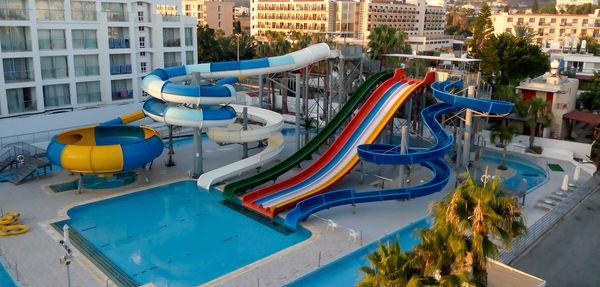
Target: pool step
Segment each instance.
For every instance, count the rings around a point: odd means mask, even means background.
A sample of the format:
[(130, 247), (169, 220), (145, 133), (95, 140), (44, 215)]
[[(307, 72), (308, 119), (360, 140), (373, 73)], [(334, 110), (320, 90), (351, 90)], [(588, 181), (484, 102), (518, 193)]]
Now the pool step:
[[(70, 227), (69, 234), (71, 243), (93, 263), (98, 268), (106, 275), (117, 285), (123, 287), (136, 287), (140, 285), (105, 256), (74, 229)], [(64, 222), (51, 223), (51, 226), (55, 228), (61, 234)]]

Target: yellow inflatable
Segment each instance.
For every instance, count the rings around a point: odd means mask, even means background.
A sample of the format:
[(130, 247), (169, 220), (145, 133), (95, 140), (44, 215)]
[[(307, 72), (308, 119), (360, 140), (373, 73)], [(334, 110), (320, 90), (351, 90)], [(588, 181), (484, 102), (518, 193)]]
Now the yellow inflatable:
[(18, 222), (20, 215), (18, 212), (10, 212), (12, 213), (8, 213), (1, 217), (0, 218), (0, 225), (12, 225)]
[(30, 228), (26, 225), (7, 225), (5, 226), (1, 226), (0, 229), (0, 236), (3, 236), (21, 234), (27, 232)]

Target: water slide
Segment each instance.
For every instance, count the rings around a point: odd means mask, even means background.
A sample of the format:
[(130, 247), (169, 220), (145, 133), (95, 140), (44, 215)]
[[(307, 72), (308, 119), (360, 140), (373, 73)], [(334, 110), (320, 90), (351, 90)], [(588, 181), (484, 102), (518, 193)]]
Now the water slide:
[(404, 75), (404, 70), (397, 70), (393, 77), (387, 80), (377, 88), (326, 152), (311, 165), (298, 174), (288, 179), (245, 195), (242, 199), (243, 205), (267, 216), (272, 217), (278, 212), (293, 205), (303, 199), (316, 195), (325, 191), (347, 174), (358, 161), (356, 146), (363, 144), (372, 143), (405, 100), (414, 92), (426, 84), (433, 82), (435, 74), (429, 73), (425, 81), (405, 80)]
[(50, 162), (72, 172), (95, 174), (102, 174), (113, 173), (143, 167), (161, 154), (164, 147), (158, 132), (148, 127), (127, 125), (144, 117), (142, 111), (137, 112), (94, 126), (79, 128), (60, 133), (51, 140), (46, 151), (47, 157)]
[[(60, 133), (51, 140), (47, 150), (47, 155), (50, 162), (73, 172), (100, 174), (112, 173), (142, 167), (160, 155), (164, 149), (159, 133), (148, 127), (126, 125), (147, 116), (157, 121), (175, 125), (189, 127), (208, 128), (208, 134), (219, 142), (240, 143), (266, 139), (269, 146), (258, 154), (233, 164), (206, 173), (200, 178), (198, 183), (207, 188), (214, 182), (226, 179), (263, 164), (275, 158), (283, 148), (283, 137), (280, 132), (283, 122), (281, 115), (267, 110), (247, 107), (248, 119), (264, 124), (264, 126), (251, 126), (250, 130), (245, 131), (233, 124), (236, 118), (241, 116), (244, 106), (228, 105), (236, 94), (232, 84), (243, 77), (298, 69), (329, 57), (329, 47), (322, 43), (285, 55), (260, 59), (181, 66), (155, 70), (142, 80), (142, 89), (153, 97), (145, 102), (141, 111), (94, 126), (76, 129)], [(183, 85), (169, 80), (177, 80), (194, 72), (199, 72), (202, 78), (224, 78), (213, 85), (197, 86)]]
[(421, 114), (430, 132), (437, 142), (427, 150), (420, 150), (408, 149), (408, 153), (401, 153), (399, 146), (380, 144), (358, 145), (358, 156), (363, 160), (377, 164), (392, 165), (420, 164), (433, 171), (433, 177), (428, 181), (417, 186), (360, 192), (350, 189), (328, 192), (309, 198), (298, 203), (295, 208), (288, 213), (285, 219), (285, 225), (290, 228), (295, 229), (299, 221), (318, 211), (336, 206), (366, 202), (400, 199), (409, 199), (428, 195), (443, 189), (450, 178), (451, 170), (447, 163), (441, 159), (449, 152), (454, 140), (453, 136), (448, 134), (437, 120), (439, 116), (448, 113), (457, 112), (463, 109), (471, 109), (479, 112), (492, 114), (505, 115), (510, 113), (514, 105), (508, 102), (482, 99), (460, 97), (449, 93), (448, 90), (455, 87), (462, 87), (462, 81), (451, 82), (449, 80), (442, 82), (436, 82), (431, 85), (434, 97), (441, 102), (425, 108)]
[(346, 119), (350, 117), (358, 107), (363, 99), (367, 97), (370, 91), (382, 82), (390, 78), (393, 74), (384, 72), (380, 72), (373, 75), (366, 79), (364, 83), (359, 86), (339, 112), (332, 118), (328, 124), (324, 126), (320, 132), (294, 154), (272, 167), (262, 172), (239, 181), (227, 184), (224, 189), (224, 197), (231, 198), (234, 194), (238, 194), (272, 180), (276, 178), (296, 166), (316, 152), (321, 145), (334, 134), (337, 129), (345, 123)]
[[(266, 139), (268, 145), (264, 150), (257, 154), (242, 160), (205, 173), (198, 178), (198, 185), (207, 189), (214, 183), (238, 176), (244, 172), (263, 165), (275, 159), (283, 149), (284, 140), (280, 131), (283, 125), (283, 119), (280, 114), (261, 108), (230, 105), (236, 95), (232, 84), (242, 77), (295, 70), (328, 58), (330, 50), (327, 44), (321, 43), (281, 56), (250, 60), (188, 65), (155, 70), (142, 80), (142, 89), (153, 97), (144, 104), (143, 110), (146, 115), (156, 121), (179, 126), (201, 128), (208, 128), (207, 133), (210, 138), (218, 142), (227, 143), (244, 143)], [(224, 78), (213, 85), (193, 86), (180, 84), (169, 80), (176, 80), (197, 71), (203, 79)], [(249, 120), (261, 123), (264, 125), (251, 125), (248, 130), (243, 130), (240, 125), (234, 124), (236, 117), (241, 118), (244, 108), (247, 110), (247, 116)]]

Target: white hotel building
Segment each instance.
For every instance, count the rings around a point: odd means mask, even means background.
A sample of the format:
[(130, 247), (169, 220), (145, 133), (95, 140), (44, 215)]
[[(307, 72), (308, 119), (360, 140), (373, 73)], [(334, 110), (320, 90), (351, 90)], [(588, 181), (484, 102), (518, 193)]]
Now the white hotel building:
[(177, 5), (177, 15), (181, 15), (181, 1), (166, 0), (156, 1), (116, 1), (112, 0), (94, 1), (70, 0), (0, 0), (0, 61), (2, 65), (0, 72), (0, 119), (24, 115), (87, 109), (91, 107), (120, 105), (130, 103), (138, 103), (144, 99), (140, 86), (142, 77), (154, 69), (178, 65), (197, 63), (196, 18), (183, 16), (162, 15), (156, 13), (157, 4)]

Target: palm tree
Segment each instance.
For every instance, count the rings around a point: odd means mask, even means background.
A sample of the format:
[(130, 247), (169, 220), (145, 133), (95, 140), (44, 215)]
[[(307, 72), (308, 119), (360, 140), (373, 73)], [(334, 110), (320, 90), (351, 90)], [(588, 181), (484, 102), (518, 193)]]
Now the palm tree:
[(407, 252), (402, 252), (398, 241), (391, 243), (389, 241), (385, 244), (379, 241), (379, 248), (366, 256), (370, 263), (370, 267), (363, 266), (359, 268), (360, 272), (364, 273), (360, 283), (357, 284), (358, 287), (379, 287), (422, 286), (422, 273), (419, 264), (419, 258), (416, 252), (411, 251)]
[(516, 200), (505, 195), (499, 187), (498, 176), (490, 182), (485, 181), (483, 185), (476, 184), (478, 183), (470, 176), (454, 190), (433, 206), (433, 211), (435, 215), (435, 225), (450, 225), (457, 235), (463, 236), (467, 243), (468, 257), (471, 257), (471, 266), (475, 280), (480, 284), (487, 287), (487, 272), (486, 265), (488, 257), (495, 257), (499, 255), (498, 246), (490, 239), (497, 238), (507, 247), (511, 244), (513, 239), (526, 232), (523, 215)]
[(525, 40), (529, 43), (531, 43), (535, 35), (532, 31), (531, 33), (530, 27), (526, 24), (516, 24), (518, 25), (514, 25), (514, 35)]
[(497, 125), (492, 128), (490, 136), (490, 140), (494, 143), (496, 139), (499, 139), (503, 148), (503, 154), (502, 163), (499, 169), (503, 170), (507, 169), (506, 165), (506, 161), (507, 147), (512, 140), (515, 134), (520, 133), (520, 130), (518, 126), (513, 124), (508, 125)]
[[(435, 274), (439, 275), (439, 286), (455, 286), (460, 287), (464, 283), (468, 283), (467, 275), (459, 270), (463, 264), (466, 251), (466, 242), (462, 236), (457, 236), (453, 231), (451, 225), (438, 225), (431, 228), (418, 230), (417, 234), (420, 239), (421, 243), (414, 248), (424, 263), (424, 273), (430, 276)], [(429, 277), (430, 281), (436, 281), (433, 277)]]
[(410, 54), (412, 50), (410, 46), (406, 41), (408, 37), (404, 31), (395, 29), (386, 25), (378, 26), (373, 30), (369, 36), (368, 51), (370, 58), (380, 60), (382, 68), (387, 64), (386, 57), (383, 57), (384, 54), (393, 53), (399, 53)]
[(539, 122), (544, 125), (551, 124), (552, 114), (547, 112), (550, 105), (549, 102), (541, 98), (536, 97), (526, 101), (527, 120), (526, 123), (530, 130), (529, 147), (530, 150), (534, 151), (534, 143), (536, 131), (536, 128)]

